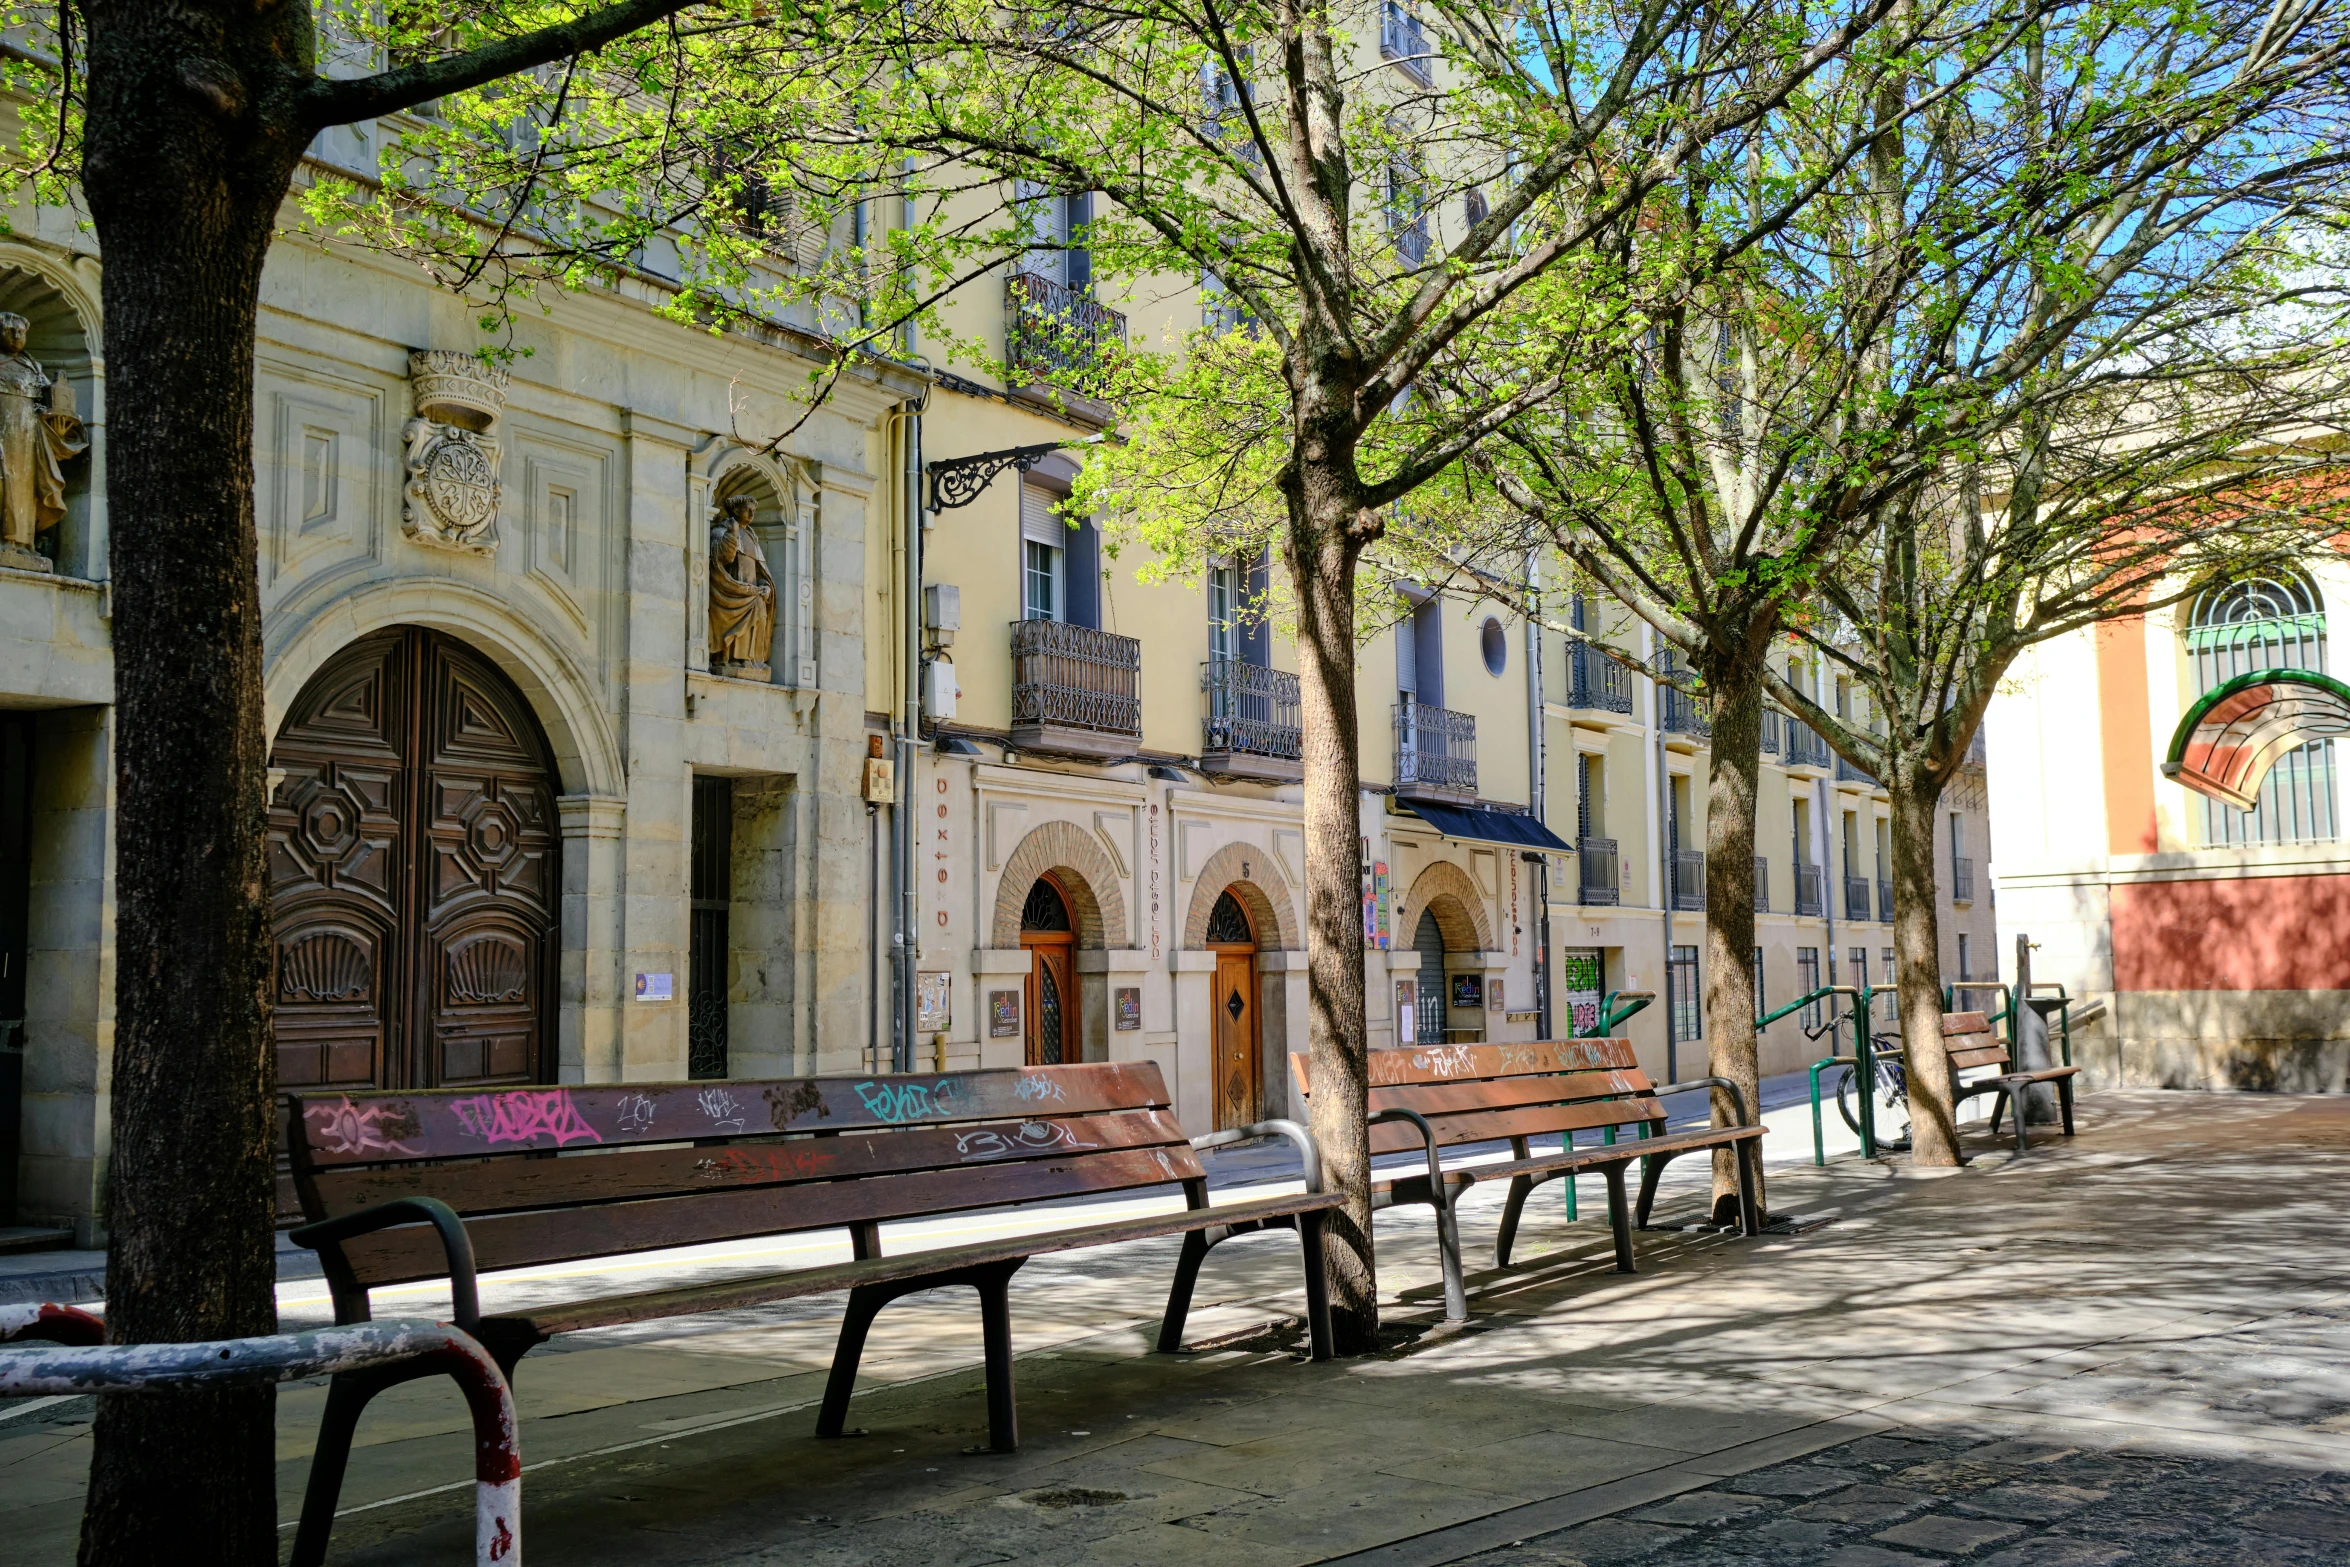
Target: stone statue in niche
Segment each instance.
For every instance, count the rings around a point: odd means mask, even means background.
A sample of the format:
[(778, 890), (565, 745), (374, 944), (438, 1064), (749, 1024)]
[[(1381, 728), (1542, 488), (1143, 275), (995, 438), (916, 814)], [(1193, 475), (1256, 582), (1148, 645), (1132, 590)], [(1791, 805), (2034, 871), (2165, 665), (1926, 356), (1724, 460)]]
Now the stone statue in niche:
[(757, 680), (770, 679), (770, 656), (776, 616), (775, 586), (760, 542), (751, 525), (755, 506), (747, 494), (723, 499), (711, 525), (709, 584), (709, 646), (713, 673)]
[(0, 312), (0, 566), (43, 572), (53, 571), (52, 562), (35, 548), (38, 534), (55, 526), (66, 515), (62, 464), (85, 453), (89, 444), (70, 383), (62, 376), (52, 379), (38, 360), (24, 352), (31, 324), (21, 315)]
[(407, 535), (418, 542), (485, 555), (497, 549), (495, 521), (503, 490), (499, 476), (500, 446), (494, 433), (505, 403), (509, 379), (507, 371), (466, 353), (446, 350), (423, 350), (410, 353), (410, 376), (418, 412), (403, 429), (406, 475), (402, 521)]

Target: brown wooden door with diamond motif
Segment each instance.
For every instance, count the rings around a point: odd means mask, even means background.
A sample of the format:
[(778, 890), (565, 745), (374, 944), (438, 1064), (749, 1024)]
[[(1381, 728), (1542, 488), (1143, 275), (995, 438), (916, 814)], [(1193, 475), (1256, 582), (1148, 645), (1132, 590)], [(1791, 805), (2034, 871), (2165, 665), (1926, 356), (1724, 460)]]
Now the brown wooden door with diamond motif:
[(278, 1077), (281, 1088), (332, 1086), (433, 1087), (542, 1080), (550, 1073), (561, 846), (550, 753), (525, 703), (497, 668), (462, 642), (411, 627), (372, 636), (344, 650), (311, 680), (286, 716), (271, 757), (284, 776), (272, 799), (269, 822)]
[(1252, 924), (1238, 898), (1227, 889), (1213, 906), (1205, 944), (1216, 956), (1212, 989), (1214, 1130), (1228, 1130), (1250, 1125), (1260, 1119), (1262, 1065), (1255, 939)]

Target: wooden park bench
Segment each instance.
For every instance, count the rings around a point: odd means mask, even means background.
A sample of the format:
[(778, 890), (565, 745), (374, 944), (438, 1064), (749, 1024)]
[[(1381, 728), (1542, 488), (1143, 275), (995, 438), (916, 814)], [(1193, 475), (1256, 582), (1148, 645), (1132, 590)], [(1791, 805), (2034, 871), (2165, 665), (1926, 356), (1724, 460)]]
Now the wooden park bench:
[[(291, 1096), (292, 1172), (308, 1223), (293, 1238), (319, 1251), (339, 1322), (367, 1321), (371, 1288), (448, 1277), (456, 1325), (481, 1340), (509, 1376), (527, 1351), (557, 1334), (847, 1291), (847, 1308), (816, 1432), (840, 1436), (868, 1327), (885, 1304), (919, 1290), (968, 1285), (980, 1295), (992, 1449), (1017, 1450), (1007, 1283), (1028, 1257), (1179, 1233), (1188, 1240), (1163, 1321), (1160, 1348), (1178, 1348), (1200, 1256), (1226, 1237), (1289, 1227), (1300, 1235), (1312, 1354), (1332, 1353), (1320, 1224), (1341, 1198), (1322, 1193), (1318, 1155), (1304, 1128), (1281, 1120), (1189, 1140), (1174, 1118), (1159, 1067), (1145, 1061), (921, 1075)], [(653, 1249), (820, 1230), (847, 1230), (854, 1260), (485, 1315), (477, 1307), (476, 1271), (588, 1260)], [(890, 1222), (1179, 1184), (1184, 1210), (1085, 1223), (1082, 1209), (1051, 1210), (1072, 1227), (884, 1256), (879, 1226)], [(369, 1398), (409, 1373), (393, 1368), (333, 1380), (294, 1560), (322, 1557), (354, 1428)], [(1210, 1206), (1198, 1150), (1264, 1134), (1288, 1136), (1304, 1153), (1306, 1192)]]
[[(2002, 1113), (2012, 1109), (2016, 1150), (2019, 1154), (2027, 1150), (2026, 1094), (2032, 1086), (2050, 1082), (2057, 1087), (2064, 1136), (2074, 1136), (2074, 1079), (2082, 1069), (2070, 1065), (2028, 1070), (2014, 1064), (2009, 1045), (1998, 1038), (1984, 1012), (1944, 1013), (1942, 1027), (1949, 1066), (1952, 1110), (1965, 1098), (1996, 1094), (1990, 1125), (1996, 1137)], [(1970, 1082), (1962, 1080), (1962, 1073), (1990, 1066), (1996, 1071)]]
[[(1507, 1179), (1510, 1186), (1495, 1248), (1496, 1265), (1507, 1266), (1524, 1203), (1537, 1184), (1594, 1169), (1605, 1178), (1618, 1272), (1635, 1272), (1632, 1229), (1645, 1227), (1665, 1165), (1681, 1154), (1727, 1146), (1736, 1150), (1743, 1233), (1760, 1234), (1755, 1165), (1764, 1128), (1751, 1119), (1737, 1086), (1715, 1076), (1657, 1088), (1640, 1069), (1628, 1040), (1596, 1038), (1522, 1044), (1467, 1044), (1377, 1049), (1369, 1052), (1369, 1142), (1374, 1155), (1423, 1149), (1427, 1171), (1374, 1182), (1373, 1211), (1400, 1204), (1427, 1204), (1437, 1212), (1447, 1318), (1461, 1321), (1467, 1314), (1456, 1207), (1458, 1198), (1476, 1183)], [(1730, 1093), (1739, 1125), (1668, 1134), (1661, 1095), (1699, 1087), (1718, 1087)], [(1446, 1165), (1443, 1150), (1506, 1141), (1512, 1157), (1497, 1163)], [(1625, 1140), (1575, 1148), (1575, 1132), (1627, 1127), (1639, 1134)], [(1624, 1171), (1636, 1159), (1644, 1163), (1637, 1203), (1627, 1202)], [(1291, 1056), (1300, 1092), (1313, 1091), (1307, 1057)], [(1561, 1147), (1536, 1152), (1532, 1138), (1559, 1135)]]

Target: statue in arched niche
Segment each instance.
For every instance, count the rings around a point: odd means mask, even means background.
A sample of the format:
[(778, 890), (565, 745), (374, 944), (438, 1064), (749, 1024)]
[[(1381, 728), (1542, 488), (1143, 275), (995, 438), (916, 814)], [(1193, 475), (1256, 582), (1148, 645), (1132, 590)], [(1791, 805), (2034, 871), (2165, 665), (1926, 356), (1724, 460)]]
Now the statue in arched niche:
[(758, 680), (768, 679), (776, 612), (775, 585), (761, 543), (751, 525), (755, 507), (751, 496), (738, 494), (723, 499), (711, 526), (709, 584), (709, 642), (712, 670), (717, 673)]
[(71, 384), (61, 375), (54, 378), (25, 349), (31, 323), (16, 313), (0, 313), (0, 565), (46, 572), (54, 567), (36, 548), (37, 535), (60, 522), (66, 513), (63, 464), (88, 450), (89, 441), (77, 411)]

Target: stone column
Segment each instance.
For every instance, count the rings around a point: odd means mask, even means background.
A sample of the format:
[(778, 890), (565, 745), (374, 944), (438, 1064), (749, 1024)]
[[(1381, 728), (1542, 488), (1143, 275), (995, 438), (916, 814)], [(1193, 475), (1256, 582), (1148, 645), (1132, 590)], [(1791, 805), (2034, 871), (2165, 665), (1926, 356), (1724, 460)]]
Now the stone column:
[(1174, 990), (1176, 1045), (1169, 1087), (1175, 1101), (1178, 1118), (1187, 1128), (1210, 1129), (1214, 1122), (1212, 1049), (1214, 1040), (1213, 977), (1218, 955), (1214, 951), (1178, 949), (1169, 954), (1168, 963)]
[[(1306, 953), (1302, 950), (1261, 951), (1256, 959), (1260, 980), (1261, 1032), (1263, 1060), (1261, 1100), (1265, 1116), (1303, 1119), (1306, 1107), (1297, 1097), (1288, 1057), (1292, 1054), (1305, 1055), (1310, 1051)], [(1370, 970), (1376, 985), (1376, 967)]]
[(619, 969), (620, 895), (627, 802), (623, 797), (583, 794), (560, 797), (557, 803), (563, 841), (558, 1030), (560, 1082), (613, 1082), (621, 1080), (621, 1023), (627, 998), (621, 987)]

